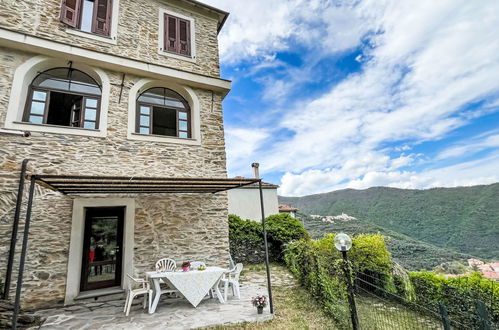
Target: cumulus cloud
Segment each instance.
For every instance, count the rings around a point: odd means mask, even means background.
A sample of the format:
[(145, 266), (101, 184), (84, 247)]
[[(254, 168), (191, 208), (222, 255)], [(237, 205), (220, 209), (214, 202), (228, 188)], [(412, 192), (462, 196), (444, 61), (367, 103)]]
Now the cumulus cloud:
[[(339, 1), (257, 0), (242, 4), (234, 1), (212, 0), (211, 3), (232, 11), (232, 19), (220, 37), (222, 58), (228, 63), (261, 58), (286, 49), (302, 39), (306, 51), (314, 49), (317, 55), (324, 57), (358, 47), (363, 51), (359, 58), (361, 70), (348, 76), (315, 99), (302, 101), (283, 108), (280, 121), (271, 127), (259, 126), (243, 128), (255, 138), (243, 139), (237, 133), (235, 142), (231, 142), (231, 131), (227, 136), (230, 171), (240, 171), (240, 164), (250, 164), (257, 152), (266, 172), (285, 172), (281, 184), (282, 194), (296, 195), (329, 190), (340, 187), (366, 187), (370, 185), (387, 185), (403, 187), (429, 187), (437, 185), (453, 185), (497, 180), (486, 163), (464, 163), (433, 170), (401, 169), (413, 162), (415, 157), (402, 154), (420, 143), (443, 139), (451, 132), (470, 123), (473, 118), (499, 111), (499, 40), (496, 34), (499, 24), (499, 2), (492, 0), (479, 2), (451, 0), (392, 1), (362, 0), (347, 4)], [(437, 159), (456, 157), (470, 151), (497, 148), (497, 136), (490, 135), (469, 145), (455, 145), (441, 152)], [(293, 84), (282, 82), (276, 90), (268, 89), (266, 96), (283, 99)], [(286, 140), (273, 140), (273, 134), (282, 130), (292, 131)], [(386, 145), (401, 143), (389, 153)], [(482, 102), (481, 106), (469, 108), (469, 104)]]

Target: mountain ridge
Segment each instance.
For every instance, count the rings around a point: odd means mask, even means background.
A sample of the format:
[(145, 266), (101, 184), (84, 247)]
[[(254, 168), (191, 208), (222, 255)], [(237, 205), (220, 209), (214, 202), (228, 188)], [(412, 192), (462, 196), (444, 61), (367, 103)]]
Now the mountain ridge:
[(299, 197), (289, 197), (279, 196), (279, 203), (292, 205), (307, 214), (332, 215), (346, 213), (364, 221), (433, 245), (443, 248), (488, 259), (499, 259), (499, 183), (466, 187), (419, 189), (406, 189), (386, 187), (373, 187), (361, 190), (349, 188), (330, 192)]

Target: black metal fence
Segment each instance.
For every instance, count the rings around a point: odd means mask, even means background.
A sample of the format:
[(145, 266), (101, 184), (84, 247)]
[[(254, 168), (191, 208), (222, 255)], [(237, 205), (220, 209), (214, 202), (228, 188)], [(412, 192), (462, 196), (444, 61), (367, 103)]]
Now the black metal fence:
[[(412, 330), (425, 329), (466, 329), (499, 330), (499, 323), (491, 318), (491, 311), (499, 311), (499, 301), (494, 296), (478, 298), (465, 293), (459, 288), (446, 288), (444, 297), (438, 302), (425, 296), (425, 288), (419, 288), (420, 292), (409, 292), (401, 293), (393, 288), (387, 288), (387, 281), (383, 276), (375, 273), (356, 273), (353, 278), (359, 324), (360, 329), (408, 329)], [(432, 288), (428, 288), (429, 293)]]

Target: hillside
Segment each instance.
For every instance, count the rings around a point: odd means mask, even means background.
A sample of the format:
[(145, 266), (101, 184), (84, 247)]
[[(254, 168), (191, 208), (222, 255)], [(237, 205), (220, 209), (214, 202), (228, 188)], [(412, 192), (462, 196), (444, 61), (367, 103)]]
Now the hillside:
[(425, 190), (411, 190), (381, 187), (376, 187), (363, 190), (348, 189), (301, 197), (279, 197), (279, 204), (288, 204), (298, 208), (302, 213), (325, 215), (337, 215), (343, 213), (362, 219), (363, 223), (379, 226), (384, 229), (403, 234), (416, 240), (431, 244), (436, 246), (487, 259), (499, 259), (499, 183), (489, 185), (451, 188), (437, 188)]
[(320, 219), (315, 219), (299, 212), (298, 217), (303, 223), (305, 227), (314, 238), (320, 238), (326, 233), (331, 233), (344, 232), (348, 234), (371, 233), (379, 233), (385, 235), (388, 249), (392, 254), (393, 259), (395, 260), (405, 268), (411, 270), (431, 270), (442, 263), (452, 261), (464, 261), (471, 256), (442, 248), (416, 240), (407, 236), (358, 219), (349, 221), (335, 221), (334, 223), (324, 222)]

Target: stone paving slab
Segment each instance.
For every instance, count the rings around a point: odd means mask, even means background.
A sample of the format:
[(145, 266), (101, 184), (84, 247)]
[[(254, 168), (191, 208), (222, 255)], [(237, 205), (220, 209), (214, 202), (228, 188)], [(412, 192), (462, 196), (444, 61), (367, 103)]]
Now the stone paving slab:
[(255, 308), (250, 304), (250, 298), (258, 294), (266, 294), (267, 291), (261, 277), (252, 279), (248, 275), (245, 280), (241, 282), (241, 299), (238, 300), (230, 294), (227, 304), (221, 304), (215, 299), (206, 298), (195, 308), (185, 300), (173, 299), (162, 299), (155, 313), (150, 315), (142, 307), (142, 298), (136, 298), (128, 318), (123, 314), (124, 300), (120, 300), (104, 302), (98, 302), (80, 306), (71, 306), (62, 308), (39, 311), (35, 314), (47, 317), (40, 329), (62, 329), (66, 330), (79, 329), (174, 329), (190, 329), (247, 322), (263, 322), (273, 318), (267, 306), (262, 315), (258, 315)]

